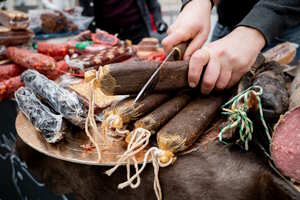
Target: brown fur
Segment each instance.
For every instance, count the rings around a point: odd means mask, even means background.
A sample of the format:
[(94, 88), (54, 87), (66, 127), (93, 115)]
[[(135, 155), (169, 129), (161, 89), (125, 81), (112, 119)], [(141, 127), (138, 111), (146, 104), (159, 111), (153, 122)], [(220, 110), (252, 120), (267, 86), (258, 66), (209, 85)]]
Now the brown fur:
[[(212, 142), (205, 148), (201, 148), (196, 151), (178, 158), (174, 165), (160, 170), (160, 179), (163, 191), (164, 200), (181, 200), (185, 199), (206, 200), (292, 200), (299, 199), (299, 194), (274, 174), (270, 170), (260, 157), (252, 152), (242, 152), (239, 148), (232, 146), (226, 146)], [(118, 183), (125, 181), (125, 168), (121, 168), (113, 175), (109, 177), (102, 172), (110, 168), (83, 165), (70, 163), (45, 156), (35, 151), (26, 145), (21, 140), (17, 140), (17, 151), (22, 159), (24, 159), (28, 165), (29, 169), (45, 183), (47, 187), (59, 194), (68, 193), (73, 193), (76, 198), (80, 200), (118, 199), (122, 200), (145, 199), (155, 199), (153, 188), (153, 169), (151, 164), (148, 165), (142, 175), (142, 182), (139, 188), (134, 190), (129, 188), (118, 190), (117, 187)]]

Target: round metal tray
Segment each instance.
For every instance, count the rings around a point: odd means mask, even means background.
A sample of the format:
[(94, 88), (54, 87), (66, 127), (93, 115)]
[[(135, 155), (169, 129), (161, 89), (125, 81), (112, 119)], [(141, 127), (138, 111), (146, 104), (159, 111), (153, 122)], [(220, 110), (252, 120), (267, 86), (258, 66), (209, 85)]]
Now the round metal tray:
[[(80, 146), (80, 145), (91, 143), (83, 130), (74, 133), (74, 132), (65, 134), (65, 136), (63, 140), (55, 144), (48, 144), (38, 130), (36, 130), (29, 120), (20, 111), (16, 119), (16, 129), (19, 136), (25, 143), (33, 148), (38, 151), (51, 157), (66, 161), (88, 165), (111, 166), (116, 165), (119, 158), (124, 152), (126, 149), (126, 145), (124, 141), (118, 142), (110, 142), (104, 145), (99, 145), (102, 153), (102, 158), (100, 162), (97, 162), (97, 154), (95, 149), (88, 151)], [(142, 164), (146, 150), (144, 150), (137, 154), (136, 156), (137, 162)]]

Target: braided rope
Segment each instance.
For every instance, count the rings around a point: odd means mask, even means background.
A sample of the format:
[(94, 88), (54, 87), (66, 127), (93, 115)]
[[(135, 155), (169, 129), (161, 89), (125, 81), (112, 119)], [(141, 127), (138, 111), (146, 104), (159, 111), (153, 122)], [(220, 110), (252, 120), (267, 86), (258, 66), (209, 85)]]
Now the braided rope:
[[(239, 132), (240, 138), (237, 142), (241, 142), (244, 144), (245, 150), (249, 150), (249, 143), (252, 139), (253, 129), (253, 123), (249, 117), (248, 119), (247, 112), (249, 109), (248, 103), (250, 94), (254, 95), (258, 103), (258, 109), (260, 117), (260, 121), (261, 121), (264, 127), (265, 133), (267, 136), (270, 143), (271, 141), (271, 137), (269, 133), (269, 130), (264, 119), (261, 101), (260, 97), (263, 92), (263, 88), (259, 86), (252, 86), (247, 89), (234, 97), (222, 106), (222, 110), (223, 110), (222, 114), (229, 116), (230, 123), (226, 126), (222, 128), (218, 136), (221, 143), (228, 144), (223, 141), (223, 133), (228, 130), (239, 126)], [(225, 108), (230, 106), (232, 108)]]

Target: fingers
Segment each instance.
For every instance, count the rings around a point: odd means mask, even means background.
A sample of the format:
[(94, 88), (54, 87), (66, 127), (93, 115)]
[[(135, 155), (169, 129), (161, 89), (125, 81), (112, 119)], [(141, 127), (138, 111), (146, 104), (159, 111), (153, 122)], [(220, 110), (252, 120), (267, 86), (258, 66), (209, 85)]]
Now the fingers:
[(199, 32), (196, 36), (190, 43), (188, 47), (185, 52), (184, 59), (185, 60), (189, 60), (192, 54), (197, 50), (202, 47), (202, 46), (205, 42), (207, 39), (207, 34), (204, 32)]
[(191, 58), (189, 63), (188, 80), (190, 87), (194, 88), (195, 87), (198, 85), (203, 68), (209, 61), (209, 53), (207, 50), (203, 49), (200, 49), (194, 53)]
[(221, 70), (221, 71), (216, 84), (216, 89), (218, 90), (222, 90), (226, 88), (229, 83), (230, 82), (232, 73), (231, 70), (225, 69), (224, 66)]
[(212, 57), (211, 57), (205, 71), (205, 74), (204, 74), (201, 86), (201, 92), (204, 94), (209, 94), (213, 89), (214, 88), (219, 76), (220, 72), (220, 64), (218, 60), (218, 58)]
[(172, 48), (173, 47), (181, 42), (186, 41), (190, 38), (186, 34), (181, 31), (174, 31), (176, 32), (171, 32), (167, 37), (162, 40), (162, 44), (166, 52), (170, 52), (170, 51)]
[(232, 75), (230, 80), (226, 87), (226, 89), (228, 89), (232, 87), (237, 83), (238, 83), (241, 78), (242, 75), (238, 74), (240, 73), (232, 72)]

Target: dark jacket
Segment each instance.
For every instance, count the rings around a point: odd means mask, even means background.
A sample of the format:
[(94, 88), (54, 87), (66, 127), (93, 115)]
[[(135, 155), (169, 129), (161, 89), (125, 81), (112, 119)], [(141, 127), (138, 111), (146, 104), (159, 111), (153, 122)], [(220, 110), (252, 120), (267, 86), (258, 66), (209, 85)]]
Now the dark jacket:
[[(290, 28), (295, 26), (300, 25), (300, 0), (220, 0), (217, 6), (217, 10), (219, 18), (219, 23), (230, 28), (237, 26), (247, 26), (259, 30), (264, 36), (268, 44), (277, 36), (284, 31)], [(191, 0), (183, 0), (183, 6)]]
[[(156, 27), (157, 27), (163, 22), (161, 13), (161, 9), (160, 5), (157, 0), (136, 0), (138, 6), (140, 10), (144, 23), (145, 22), (149, 35), (152, 31), (152, 28), (150, 16), (150, 12), (152, 14)], [(80, 6), (82, 6), (84, 8), (83, 13), (84, 16), (94, 16), (94, 0), (80, 0)]]

